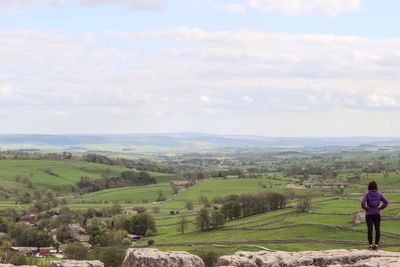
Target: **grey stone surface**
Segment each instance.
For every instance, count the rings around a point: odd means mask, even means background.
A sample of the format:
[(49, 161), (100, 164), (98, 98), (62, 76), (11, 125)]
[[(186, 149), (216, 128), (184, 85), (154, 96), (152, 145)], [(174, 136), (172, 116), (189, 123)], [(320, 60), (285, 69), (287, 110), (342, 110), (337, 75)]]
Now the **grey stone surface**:
[(232, 267), (279, 267), (283, 266), (290, 267), (298, 267), (302, 266), (315, 267), (337, 267), (341, 266), (346, 267), (392, 267), (396, 266), (400, 267), (400, 253), (379, 251), (359, 250), (329, 250), (327, 251), (315, 251), (293, 252), (257, 252), (253, 253), (247, 252), (238, 252), (234, 255), (221, 257), (218, 261), (217, 266)]
[(69, 260), (66, 260), (62, 261), (54, 261), (49, 264), (49, 267), (104, 267), (104, 265), (102, 262), (98, 261), (85, 261)]
[(162, 252), (156, 249), (129, 249), (127, 253), (126, 257), (123, 263), (123, 267), (205, 267), (202, 259), (197, 256), (190, 254), (186, 252)]

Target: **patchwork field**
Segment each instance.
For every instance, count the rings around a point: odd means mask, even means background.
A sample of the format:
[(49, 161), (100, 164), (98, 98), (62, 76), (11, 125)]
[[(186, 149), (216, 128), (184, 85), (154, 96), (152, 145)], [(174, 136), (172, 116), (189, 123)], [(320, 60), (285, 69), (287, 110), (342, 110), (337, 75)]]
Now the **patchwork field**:
[[(63, 186), (74, 185), (79, 181), (81, 177), (89, 177), (93, 179), (97, 179), (102, 178), (102, 175), (106, 173), (117, 175), (123, 171), (128, 169), (121, 166), (115, 166), (79, 161), (51, 160), (0, 160), (0, 180), (2, 180), (2, 186), (7, 187), (15, 187), (19, 184), (15, 180), (26, 178), (30, 180), (34, 185), (46, 187)], [(155, 172), (149, 172), (158, 182), (164, 182), (178, 178), (176, 175), (167, 174)]]

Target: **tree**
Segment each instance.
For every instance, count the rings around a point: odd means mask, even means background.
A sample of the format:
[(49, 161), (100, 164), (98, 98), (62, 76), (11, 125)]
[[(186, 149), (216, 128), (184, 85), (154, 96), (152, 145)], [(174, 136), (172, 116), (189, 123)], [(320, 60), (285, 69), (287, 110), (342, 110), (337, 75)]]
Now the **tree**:
[(201, 231), (205, 231), (210, 229), (210, 219), (209, 210), (206, 208), (202, 208), (198, 213), (196, 219), (196, 224), (198, 228)]
[(235, 219), (240, 217), (241, 213), (241, 207), (239, 202), (235, 201), (231, 200), (233, 201), (229, 201), (223, 204), (221, 208), (221, 212), (225, 215), (225, 218), (229, 218), (230, 220)]
[(138, 207), (133, 207), (132, 210), (135, 211), (140, 214), (140, 213), (144, 213), (146, 212), (146, 208), (143, 206), (136, 206)]
[(156, 202), (159, 202), (167, 200), (167, 199), (164, 194), (162, 190), (159, 190), (158, 195)]
[(212, 229), (217, 229), (219, 227), (224, 225), (225, 223), (225, 218), (224, 214), (217, 210), (213, 210), (210, 217), (210, 225)]
[(187, 215), (181, 215), (181, 217), (179, 218), (177, 230), (178, 230), (179, 233), (180, 231), (183, 236), (185, 230), (187, 229), (189, 221), (188, 220), (186, 216)]
[(99, 246), (106, 247), (123, 247), (124, 245), (124, 237), (125, 239), (127, 233), (125, 231), (117, 230), (112, 230), (104, 233), (101, 237), (99, 241)]
[(97, 225), (93, 224), (87, 228), (87, 232), (89, 235), (89, 242), (92, 246), (96, 246), (99, 244), (106, 232), (106, 230)]
[(199, 198), (199, 202), (204, 203), (202, 204), (206, 207), (210, 207), (210, 203), (207, 197), (203, 195), (202, 194)]
[(73, 240), (70, 227), (68, 225), (62, 224), (56, 230), (56, 236), (58, 241), (62, 243), (66, 243)]
[(299, 201), (297, 205), (297, 210), (302, 213), (308, 211), (310, 209), (311, 205), (311, 199), (308, 195), (304, 195)]
[(106, 267), (118, 267), (122, 266), (123, 261), (125, 257), (126, 253), (124, 249), (112, 247), (108, 247), (106, 248), (96, 248), (94, 252), (97, 259), (104, 263)]
[(178, 193), (179, 193), (179, 187), (177, 185), (173, 184), (171, 185), (172, 191), (172, 192), (174, 195)]
[(67, 258), (77, 260), (83, 260), (88, 259), (88, 255), (89, 249), (83, 245), (78, 243), (76, 244), (67, 244), (65, 248), (64, 252)]
[(153, 233), (156, 233), (156, 227), (154, 219), (152, 216), (146, 213), (142, 213), (142, 214), (135, 215), (129, 219), (128, 219), (126, 224), (128, 233), (137, 235), (146, 236), (146, 234), (149, 230)]
[(194, 206), (192, 201), (187, 201), (185, 204), (185, 208), (188, 210), (193, 210)]

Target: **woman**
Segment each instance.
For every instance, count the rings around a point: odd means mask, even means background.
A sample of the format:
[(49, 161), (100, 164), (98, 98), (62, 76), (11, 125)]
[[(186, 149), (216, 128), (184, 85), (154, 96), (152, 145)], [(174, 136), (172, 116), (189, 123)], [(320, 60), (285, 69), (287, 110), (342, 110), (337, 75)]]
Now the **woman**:
[[(368, 184), (368, 192), (364, 194), (363, 198), (361, 202), (361, 206), (366, 212), (366, 222), (368, 229), (368, 237), (369, 245), (368, 250), (377, 250), (379, 245), (380, 237), (380, 224), (381, 220), (380, 211), (387, 207), (388, 202), (382, 193), (379, 192), (376, 182), (373, 181)], [(375, 227), (375, 242), (373, 245), (373, 236), (372, 238), (373, 227)], [(381, 201), (384, 203), (380, 206)]]

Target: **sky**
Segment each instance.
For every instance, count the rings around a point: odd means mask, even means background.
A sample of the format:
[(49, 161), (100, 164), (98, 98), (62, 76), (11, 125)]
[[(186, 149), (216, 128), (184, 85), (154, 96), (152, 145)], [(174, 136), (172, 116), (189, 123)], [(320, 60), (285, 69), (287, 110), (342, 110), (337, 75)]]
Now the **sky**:
[(99, 0), (0, 0), (0, 133), (53, 134), (102, 133), (145, 133), (194, 132), (273, 136), (400, 136), (400, 16), (400, 1), (396, 0)]

